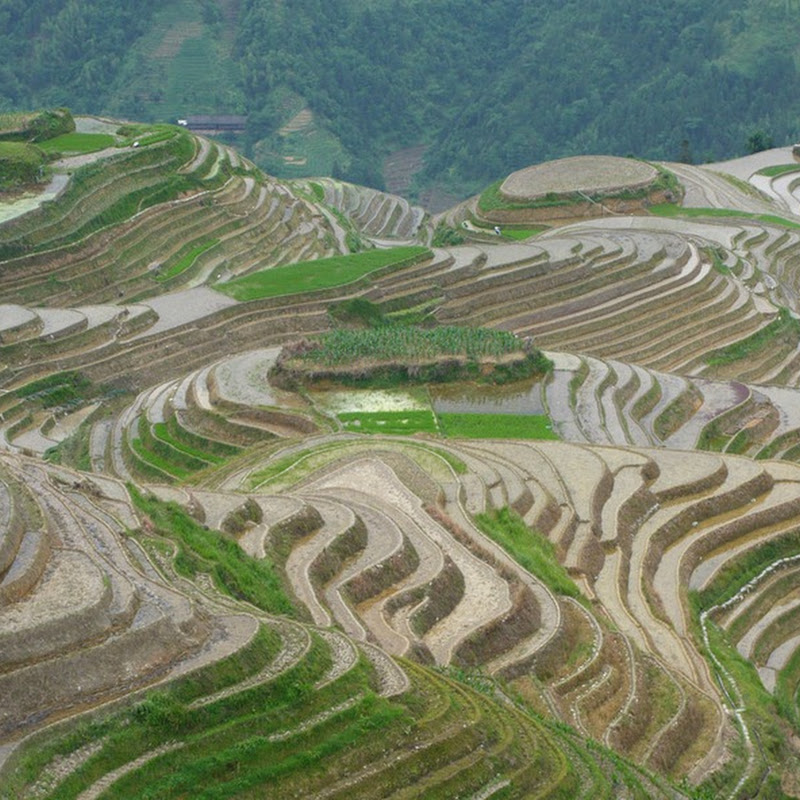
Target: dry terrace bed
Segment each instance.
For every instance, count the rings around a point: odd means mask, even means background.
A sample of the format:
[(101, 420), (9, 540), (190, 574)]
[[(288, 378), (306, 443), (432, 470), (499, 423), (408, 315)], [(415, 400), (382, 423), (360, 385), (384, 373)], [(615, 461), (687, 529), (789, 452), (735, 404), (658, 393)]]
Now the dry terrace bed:
[(658, 175), (657, 169), (647, 163), (631, 159), (605, 156), (577, 156), (536, 165), (515, 172), (508, 176), (500, 187), (500, 193), (510, 200), (533, 200), (551, 193), (562, 194), (581, 191), (591, 193), (600, 192), (609, 193), (626, 189), (640, 189), (654, 181)]

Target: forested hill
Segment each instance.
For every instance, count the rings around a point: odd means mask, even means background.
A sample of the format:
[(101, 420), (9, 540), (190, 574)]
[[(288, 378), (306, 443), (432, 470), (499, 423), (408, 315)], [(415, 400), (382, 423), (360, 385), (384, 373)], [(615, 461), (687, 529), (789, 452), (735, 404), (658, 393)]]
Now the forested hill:
[(138, 0), (134, 14), (127, 4), (102, 4), (97, 0), (0, 0), (0, 106), (11, 108), (64, 104), (76, 111), (170, 119), (195, 113), (247, 113), (249, 120), (244, 146), (266, 168), (286, 176), (333, 172), (357, 182), (382, 185), (385, 157), (396, 150), (427, 144), (424, 169), (415, 178), (418, 187), (440, 185), (462, 194), (521, 166), (566, 155), (592, 152), (699, 161), (742, 154), (750, 146), (788, 143), (798, 136), (800, 113), (796, 61), (800, 53), (800, 4), (795, 0), (571, 0), (494, 0), (291, 0)]

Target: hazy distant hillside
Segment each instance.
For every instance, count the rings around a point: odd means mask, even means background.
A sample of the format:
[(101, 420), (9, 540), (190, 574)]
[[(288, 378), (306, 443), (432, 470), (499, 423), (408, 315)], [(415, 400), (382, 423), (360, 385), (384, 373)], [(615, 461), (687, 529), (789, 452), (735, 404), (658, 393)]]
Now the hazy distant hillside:
[(405, 180), (421, 166), (419, 149), (397, 159), (387, 172), (385, 158), (397, 150), (425, 145), (424, 167), (415, 179), (417, 189), (438, 185), (462, 194), (525, 164), (576, 153), (602, 152), (699, 161), (746, 152), (748, 139), (763, 131), (762, 140), (785, 144), (797, 137), (800, 102), (797, 96), (798, 6), (796, 0), (664, 0), (645, 4), (627, 0), (568, 0), (564, 3), (457, 0), (422, 3), (417, 0), (294, 0), (291, 4), (265, 0), (141, 0), (134, 13), (92, 0), (0, 0), (0, 48), (13, 56), (0, 63), (0, 108), (62, 103), (79, 110), (166, 120), (193, 113), (248, 113), (245, 149), (270, 171), (287, 176), (332, 173), (375, 186)]

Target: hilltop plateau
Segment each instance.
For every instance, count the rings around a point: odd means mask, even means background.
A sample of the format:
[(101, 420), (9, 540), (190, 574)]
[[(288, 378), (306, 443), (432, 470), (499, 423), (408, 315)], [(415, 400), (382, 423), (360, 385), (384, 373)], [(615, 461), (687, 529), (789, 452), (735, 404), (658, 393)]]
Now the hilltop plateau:
[(35, 143), (42, 168), (0, 196), (0, 688), (0, 798), (184, 797), (747, 798), (800, 797), (800, 311), (800, 168), (788, 147), (705, 166), (595, 156), (526, 167), (437, 215), (394, 195), (333, 178), (275, 179), (230, 146), (175, 126), (76, 116), (74, 129)]

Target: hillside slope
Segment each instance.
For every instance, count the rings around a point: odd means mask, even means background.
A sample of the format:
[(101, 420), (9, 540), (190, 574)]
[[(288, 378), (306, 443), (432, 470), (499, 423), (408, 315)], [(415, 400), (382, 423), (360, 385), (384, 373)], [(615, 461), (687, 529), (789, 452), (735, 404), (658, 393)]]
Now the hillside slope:
[[(236, 150), (173, 126), (129, 125), (78, 117), (80, 154), (53, 156), (49, 183), (0, 201), (0, 480), (0, 683), (9, 699), (0, 713), (0, 798), (180, 797), (200, 786), (204, 796), (769, 798), (800, 797), (798, 563), (800, 556), (800, 331), (796, 263), (800, 249), (799, 169), (787, 147), (708, 167), (585, 159), (550, 164), (542, 192), (515, 176), (516, 194), (496, 186), (434, 218), (397, 197), (333, 179), (286, 182), (266, 175)], [(350, 384), (281, 382), (273, 369), (285, 344), (299, 358), (329, 331), (350, 329), (329, 342), (373, 342), (370, 353), (337, 352)], [(470, 342), (507, 342), (507, 353), (547, 351), (532, 377), (495, 387)], [(416, 326), (435, 327), (465, 351), (432, 353)], [(412, 386), (367, 368), (379, 356), (418, 379)], [(475, 381), (443, 382), (459, 360)]]
[(138, 3), (135, 16), (119, 8), (110, 13), (95, 0), (39, 0), (32, 4), (6, 3), (0, 14), (0, 46), (9, 56), (0, 68), (0, 109), (63, 103), (78, 111), (173, 122), (192, 113), (248, 114), (245, 153), (276, 175), (295, 177), (326, 174), (382, 189), (387, 157), (417, 148), (400, 179), (405, 186), (416, 171), (412, 192), (442, 186), (461, 196), (521, 166), (568, 155), (597, 152), (655, 158), (706, 161), (774, 144), (789, 144), (798, 137), (797, 62), (798, 21), (794, 4), (783, 0), (736, 0), (642, 4), (625, 0), (515, 3), (450, 0), (425, 5), (414, 0), (384, 0), (380, 2), (299, 0), (290, 6), (269, 0)]

